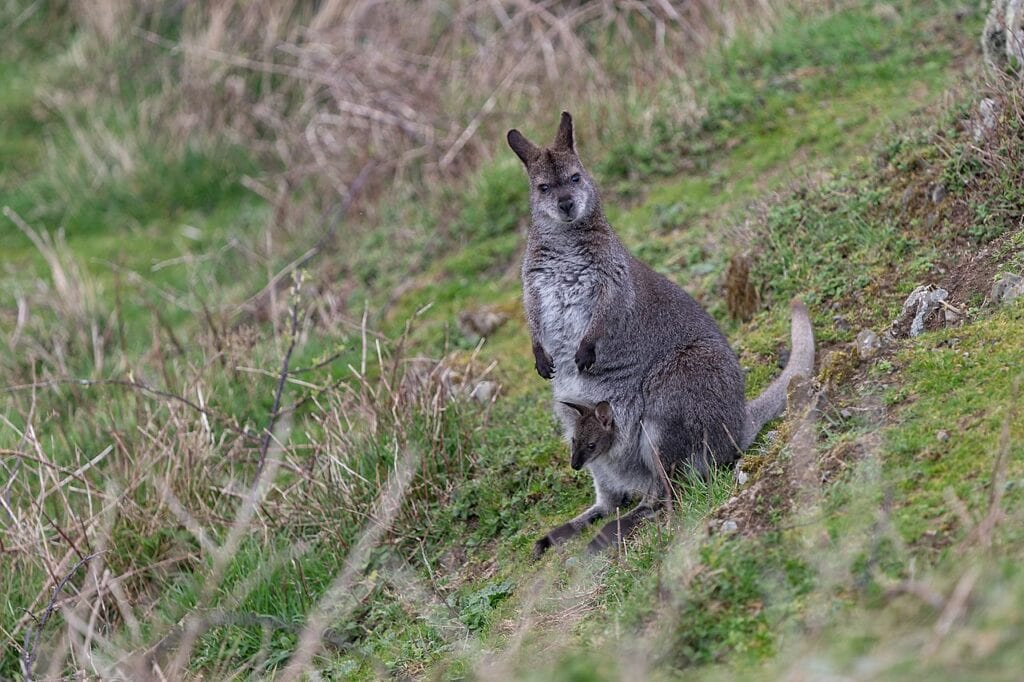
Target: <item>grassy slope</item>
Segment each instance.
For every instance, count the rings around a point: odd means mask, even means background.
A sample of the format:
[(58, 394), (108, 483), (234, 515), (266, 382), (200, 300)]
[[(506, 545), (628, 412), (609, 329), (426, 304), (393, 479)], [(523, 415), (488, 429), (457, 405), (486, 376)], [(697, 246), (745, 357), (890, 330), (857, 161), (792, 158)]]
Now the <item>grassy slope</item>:
[[(466, 436), (473, 463), (465, 480), (450, 481), (427, 505), (416, 527), (422, 544), (399, 538), (394, 545), (448, 602), (425, 606), (410, 600), (400, 584), (370, 572), (355, 615), (339, 626), (352, 646), (322, 661), (334, 674), (371, 676), (379, 669), (418, 673), (430, 666), (454, 676), (489, 660), (494, 669), (547, 679), (553, 666), (572, 679), (609, 678), (652, 664), (665, 676), (696, 665), (708, 676), (758, 675), (800, 664), (843, 672), (866, 660), (899, 677), (938, 614), (890, 587), (909, 575), (926, 575), (944, 595), (959, 578), (960, 546), (970, 540), (970, 522), (948, 501), (950, 488), (977, 518), (985, 511), (999, 432), (1014, 405), (1014, 343), (1024, 324), (1019, 308), (904, 344), (893, 354), (850, 370), (829, 397), (817, 444), (822, 462), (839, 461), (837, 479), (812, 506), (825, 512), (812, 523), (794, 523), (788, 515), (793, 490), (782, 485), (757, 501), (764, 531), (736, 538), (704, 540), (705, 517), (737, 491), (729, 473), (687, 491), (668, 528), (645, 528), (627, 556), (607, 564), (546, 559), (538, 568), (526, 559), (534, 537), (587, 504), (590, 485), (565, 467), (566, 456), (548, 415), (546, 385), (532, 373), (518, 310), (514, 263), (526, 206), (520, 170), (508, 154), (480, 173), (467, 194), (437, 198), (436, 211), (397, 206), (393, 220), (414, 225), (413, 234), (430, 234), (443, 203), (461, 206), (448, 232), (463, 248), (427, 263), (405, 294), (393, 302), (379, 326), (396, 332), (415, 311), (432, 302), (413, 332), (417, 347), (436, 353), (460, 309), (494, 303), (514, 316), (483, 348), (484, 359), (497, 359), (504, 392), (485, 427)], [(925, 215), (899, 212), (899, 188), (947, 164), (932, 133), (903, 135), (957, 77), (960, 55), (972, 48), (979, 18), (956, 24), (953, 3), (902, 4), (898, 21), (878, 17), (869, 3), (822, 19), (784, 23), (765, 44), (740, 44), (708, 64), (706, 116), (693, 131), (660, 130), (604, 153), (581, 144), (607, 190), (612, 221), (634, 252), (690, 289), (724, 323), (749, 370), (751, 393), (769, 380), (786, 325), (781, 302), (799, 292), (812, 304), (820, 340), (827, 345), (851, 340), (852, 332), (833, 326), (833, 314), (877, 329), (893, 316), (903, 294), (949, 260), (934, 234), (920, 228)], [(28, 183), (3, 175), (4, 202), (42, 224), (65, 223), (70, 246), (89, 264), (108, 298), (115, 278), (89, 258), (108, 258), (113, 244), (126, 244), (123, 264), (137, 270), (186, 248), (174, 227), (197, 222), (215, 245), (228, 229), (244, 234), (247, 200), (219, 155), (155, 160), (124, 180), (87, 191), (78, 184), (61, 213), (30, 215), (56, 184), (41, 152), (48, 120), (30, 115), (32, 92), (11, 79), (0, 97), (5, 120), (24, 121), (24, 141), (2, 152), (23, 159)], [(1020, 594), (1024, 577), (1012, 561), (1024, 540), (1009, 522), (1000, 527), (982, 563), (985, 588), (953, 637), (964, 670), (987, 666), (995, 677), (1021, 663), (1006, 637), (1021, 628), (1021, 614), (999, 609), (997, 590)], [(237, 610), (299, 622), (342, 563), (335, 544), (321, 541), (297, 563), (262, 580)], [(221, 672), (269, 647), (258, 669), (272, 668), (288, 657), (295, 634), (277, 630), (267, 645), (262, 628), (246, 625), (216, 628), (201, 640), (194, 666)], [(749, 247), (768, 305), (744, 326), (725, 321), (719, 288), (726, 260), (738, 244)], [(114, 566), (142, 566), (195, 543), (183, 531), (146, 534), (127, 527)], [(228, 570), (222, 598), (274, 548), (305, 531), (295, 527), (274, 540), (246, 542)], [(244, 274), (214, 263), (186, 273), (152, 272), (151, 282), (184, 290), (189, 277), (216, 289)], [(242, 416), (264, 414), (266, 381), (236, 385), (225, 375), (215, 381)], [(197, 597), (199, 586), (183, 573), (156, 607), (172, 623)], [(398, 279), (387, 257), (361, 265), (371, 293)], [(766, 481), (794, 455), (768, 447), (757, 475)], [(33, 594), (45, 575), (4, 576), (9, 593)], [(306, 345), (299, 364), (309, 364), (324, 348), (352, 341), (344, 336)], [(19, 260), (32, 252), (8, 223), (0, 234)], [(103, 439), (72, 428), (69, 446), (93, 452)], [(252, 365), (272, 367), (278, 350), (270, 342), (257, 348)], [(1024, 477), (1019, 444), (1009, 450), (1008, 482)], [(1007, 484), (1006, 509), (1020, 512), (1019, 487)], [(926, 114), (924, 128), (949, 126), (947, 114)], [(950, 202), (977, 200), (966, 187), (952, 187)], [(171, 319), (185, 337), (198, 333), (183, 319)], [(1022, 422), (1014, 416), (1010, 440), (1020, 444)], [(1007, 245), (1006, 259), (1020, 254), (1020, 241)], [(876, 159), (878, 137), (892, 141)], [(943, 442), (934, 436), (943, 427), (953, 435)], [(525, 126), (537, 138), (550, 131)], [(750, 208), (769, 196), (767, 208)]]

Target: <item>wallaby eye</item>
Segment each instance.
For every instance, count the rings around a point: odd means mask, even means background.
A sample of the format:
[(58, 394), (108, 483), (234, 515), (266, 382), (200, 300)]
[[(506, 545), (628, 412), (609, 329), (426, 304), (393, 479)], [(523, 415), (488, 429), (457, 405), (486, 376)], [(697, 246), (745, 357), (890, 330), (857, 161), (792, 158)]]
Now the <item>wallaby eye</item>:
[(592, 451), (595, 449), (596, 445), (594, 442), (590, 442), (587, 446), (588, 450)]
[(539, 186), (538, 184), (538, 189), (542, 194), (548, 192), (550, 188), (551, 187), (547, 184), (540, 184)]
[(571, 176), (571, 181), (574, 183), (579, 183), (581, 180), (581, 175), (578, 173), (576, 173)]

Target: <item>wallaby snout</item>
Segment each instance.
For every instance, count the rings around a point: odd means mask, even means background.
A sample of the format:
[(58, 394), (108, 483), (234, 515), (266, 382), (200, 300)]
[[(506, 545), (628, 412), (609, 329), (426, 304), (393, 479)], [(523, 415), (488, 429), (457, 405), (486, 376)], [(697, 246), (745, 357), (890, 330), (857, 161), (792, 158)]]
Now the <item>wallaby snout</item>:
[(557, 205), (560, 212), (566, 220), (571, 220), (573, 217), (573, 213), (575, 206), (575, 202), (573, 198), (567, 194), (558, 199)]
[(574, 449), (571, 459), (571, 468), (576, 471), (580, 470), (586, 462), (586, 456), (582, 451)]

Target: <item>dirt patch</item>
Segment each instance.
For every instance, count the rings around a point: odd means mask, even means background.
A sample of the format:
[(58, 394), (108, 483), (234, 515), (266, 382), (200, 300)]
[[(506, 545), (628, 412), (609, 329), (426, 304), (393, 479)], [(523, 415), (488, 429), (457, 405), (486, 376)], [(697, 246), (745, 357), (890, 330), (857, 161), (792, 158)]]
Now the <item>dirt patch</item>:
[(955, 305), (965, 306), (980, 297), (987, 297), (991, 289), (996, 273), (1013, 258), (1012, 250), (1007, 248), (1019, 231), (1013, 231), (980, 248), (966, 249), (955, 255), (951, 255), (949, 262), (946, 266), (945, 287), (949, 290), (951, 302)]
[[(765, 452), (746, 454), (737, 467), (754, 481), (716, 510), (708, 524), (709, 534), (734, 533), (747, 537), (754, 537), (782, 527), (793, 512), (821, 498), (828, 487), (841, 479), (845, 471), (877, 450), (881, 431), (891, 420), (889, 412), (873, 396), (882, 383), (868, 371), (875, 361), (892, 358), (896, 345), (887, 343), (871, 361), (855, 365), (840, 384), (825, 380), (822, 375), (812, 382), (791, 387), (788, 414), (793, 415), (776, 432)], [(834, 439), (830, 445), (825, 438), (866, 419), (876, 427), (854, 440)]]

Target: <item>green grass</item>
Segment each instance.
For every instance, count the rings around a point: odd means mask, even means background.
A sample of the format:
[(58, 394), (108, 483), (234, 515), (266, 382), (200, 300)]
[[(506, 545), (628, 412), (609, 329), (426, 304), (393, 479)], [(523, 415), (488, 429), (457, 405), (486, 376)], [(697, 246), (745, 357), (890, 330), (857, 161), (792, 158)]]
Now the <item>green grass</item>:
[[(406, 450), (420, 455), (406, 501), (346, 593), (347, 616), (331, 624), (331, 645), (316, 660), (323, 675), (356, 680), (386, 675), (473, 677), (484, 663), (523, 679), (610, 680), (642, 670), (653, 678), (762, 679), (803, 665), (847, 673), (876, 660), (880, 679), (919, 671), (919, 648), (896, 646), (930, 632), (938, 613), (891, 587), (913, 576), (946, 596), (963, 574), (966, 555), (984, 575), (951, 639), (966, 653), (943, 673), (999, 677), (1021, 662), (1009, 643), (1023, 616), (998, 597), (1024, 592), (1019, 524), (1024, 468), (1017, 343), (1024, 326), (1021, 305), (996, 312), (970, 303), (971, 324), (902, 342), (893, 353), (857, 367), (832, 392), (816, 429), (815, 464), (839, 463), (817, 498), (798, 504), (794, 485), (770, 487), (800, 454), (766, 439), (751, 456), (767, 532), (707, 537), (707, 521), (741, 490), (728, 470), (707, 483), (683, 482), (679, 503), (663, 522), (644, 526), (622, 556), (581, 558), (585, 537), (535, 564), (528, 559), (535, 538), (591, 503), (589, 477), (573, 471), (550, 414), (548, 387), (533, 371), (520, 308), (516, 260), (528, 214), (523, 170), (503, 146), (493, 162), (424, 197), (397, 187), (334, 263), (314, 263), (313, 280), (352, 280), (343, 312), (303, 328), (292, 366), (311, 367), (338, 351), (340, 357), (285, 389), (285, 405), (309, 397), (292, 416), (286, 471), (216, 585), (213, 558), (168, 506), (157, 481), (164, 480), (214, 539), (223, 541), (255, 466), (255, 451), (216, 418), (208, 428), (189, 409), (121, 388), (70, 386), (15, 393), (0, 409), (0, 448), (29, 451), (23, 432), (32, 413), (40, 444), (60, 466), (74, 471), (115, 441), (115, 453), (84, 474), (91, 489), (129, 488), (111, 530), (106, 565), (144, 605), (143, 638), (158, 638), (197, 607), (271, 619), (224, 621), (202, 634), (188, 664), (193, 675), (271, 675), (288, 662), (303, 625), (358, 542), (377, 494)], [(756, 394), (777, 372), (777, 351), (787, 338), (786, 300), (799, 293), (811, 306), (820, 345), (848, 343), (860, 326), (883, 330), (908, 291), (950, 263), (949, 244), (995, 244), (998, 261), (1017, 268), (1024, 260), (1018, 166), (989, 167), (958, 130), (971, 96), (954, 111), (939, 111), (942, 94), (962, 77), (960, 60), (979, 28), (980, 16), (956, 24), (952, 1), (897, 3), (898, 20), (884, 19), (868, 1), (831, 13), (785, 17), (761, 39), (737, 41), (694, 69), (703, 114), (686, 126), (675, 125), (671, 83), (659, 95), (642, 134), (614, 120), (607, 130), (584, 132), (581, 147), (603, 188), (610, 219), (633, 252), (684, 286), (722, 322), (748, 371), (748, 391)], [(69, 113), (139, 144), (132, 168), (96, 174), (59, 113), (40, 104), (39, 87), (67, 85), (76, 68), (38, 39), (55, 10), (47, 3), (19, 46), (0, 52), (0, 197), (38, 230), (64, 231), (69, 249), (94, 287), (109, 360), (100, 371), (90, 330), (73, 328), (39, 291), (51, 274), (25, 237), (3, 218), (5, 308), (34, 301), (26, 333), (33, 351), (0, 360), (4, 384), (26, 384), (61, 367), (73, 376), (131, 376), (208, 405), (231, 423), (258, 430), (266, 422), (288, 333), (236, 324), (231, 311), (304, 246), (308, 231), (274, 233), (268, 254), (259, 247), (272, 210), (240, 183), (243, 176), (259, 177), (264, 161), (236, 144), (180, 144), (132, 137), (141, 121), (136, 105), (157, 77), (147, 73), (123, 101)], [(476, 363), (496, 361), (503, 394), (487, 411), (462, 398), (434, 412), (430, 396), (391, 412), (390, 358), (449, 354), (449, 366), (463, 371), (476, 344), (455, 330), (458, 312), (483, 305), (499, 307), (511, 319), (483, 345)], [(7, 633), (54, 576), (27, 555), (4, 554), (0, 591), (10, 596), (0, 622)], [(747, 323), (727, 320), (720, 290), (726, 262), (737, 251), (749, 250), (766, 305)], [(938, 235), (923, 228), (924, 214), (899, 208), (904, 188), (939, 177), (966, 214), (943, 213)], [(1002, 503), (1008, 516), (984, 551), (969, 543), (988, 507), (1003, 424), (1009, 429)], [(77, 493), (41, 506), (57, 522), (73, 529), (94, 502)], [(366, 302), (381, 339), (381, 365), (370, 334), (365, 384), (354, 377), (365, 350), (358, 321)], [(112, 640), (134, 646), (117, 614), (110, 617)], [(17, 650), (6, 647), (0, 676), (17, 674)], [(49, 484), (41, 476), (18, 489), (19, 503)], [(539, 139), (550, 131), (530, 120), (519, 125)], [(213, 326), (203, 320), (204, 302), (216, 312)], [(0, 322), (8, 335), (17, 321), (8, 314)], [(172, 352), (168, 327), (185, 348)], [(63, 627), (55, 615), (44, 637)], [(414, 316), (409, 339), (396, 340)], [(836, 328), (837, 313), (853, 326)]]

